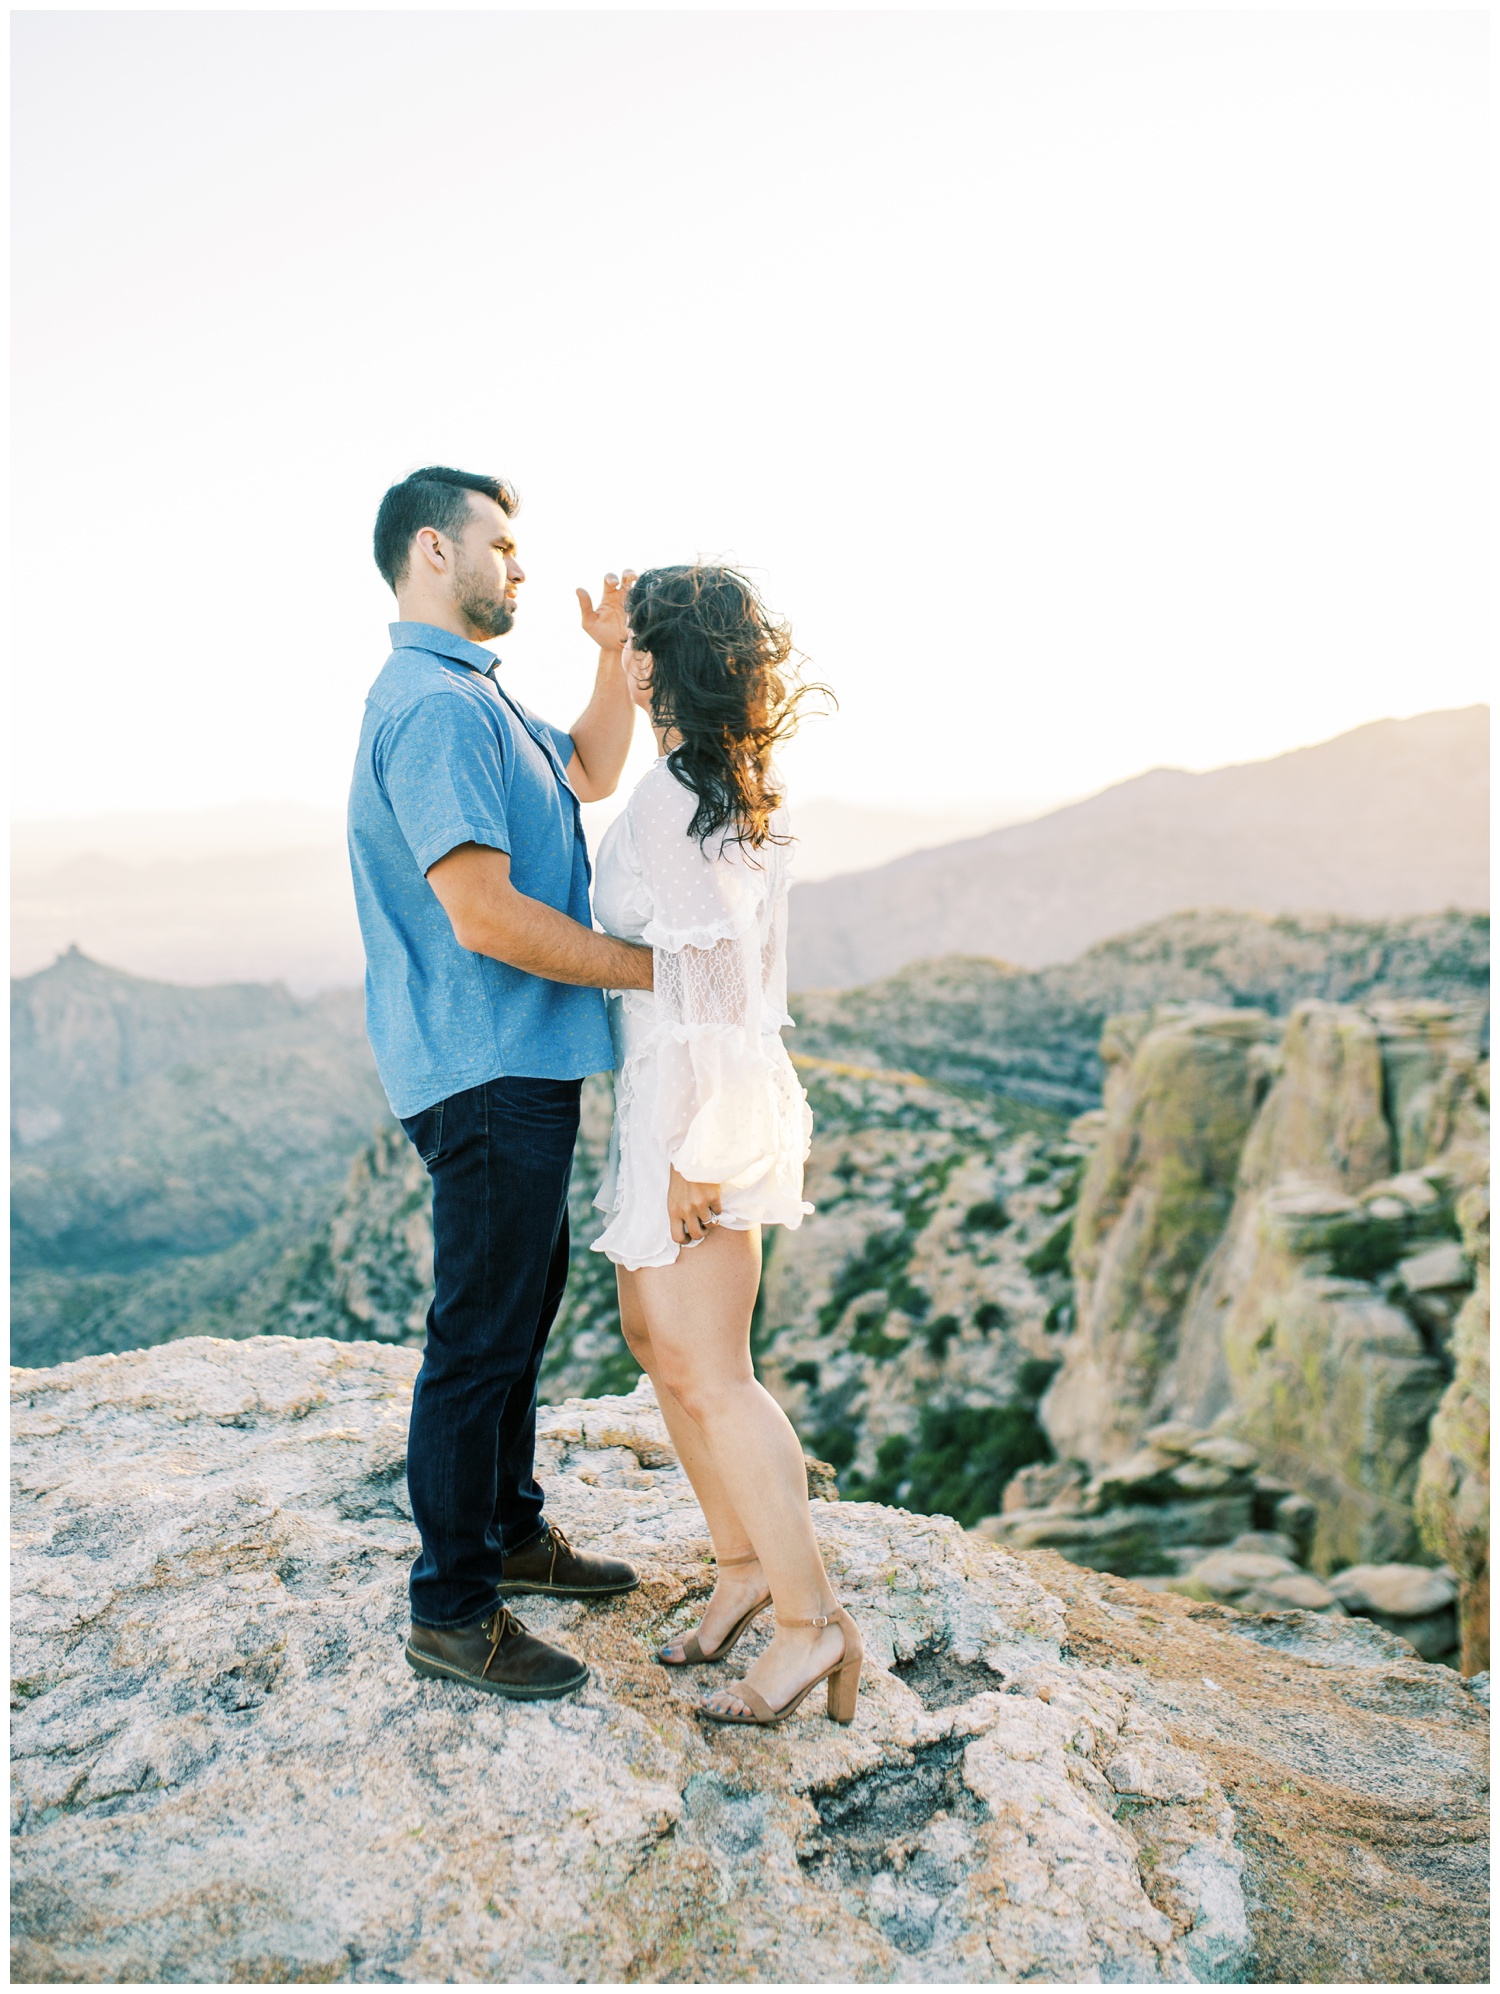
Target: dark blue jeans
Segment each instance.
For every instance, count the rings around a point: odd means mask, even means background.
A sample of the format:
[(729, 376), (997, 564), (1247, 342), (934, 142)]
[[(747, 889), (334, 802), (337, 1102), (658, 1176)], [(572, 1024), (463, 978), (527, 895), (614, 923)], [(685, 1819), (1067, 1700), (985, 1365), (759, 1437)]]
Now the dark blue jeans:
[(411, 1414), (406, 1474), (422, 1549), (409, 1581), (413, 1621), (436, 1629), (466, 1624), (494, 1610), (503, 1556), (524, 1547), (540, 1532), (544, 1495), (533, 1474), (537, 1380), (546, 1341), (564, 1291), (570, 1259), (566, 1196), (579, 1121), (581, 1082), (514, 1077), (496, 1079), (448, 1098), (402, 1123), (432, 1177), (435, 1293)]

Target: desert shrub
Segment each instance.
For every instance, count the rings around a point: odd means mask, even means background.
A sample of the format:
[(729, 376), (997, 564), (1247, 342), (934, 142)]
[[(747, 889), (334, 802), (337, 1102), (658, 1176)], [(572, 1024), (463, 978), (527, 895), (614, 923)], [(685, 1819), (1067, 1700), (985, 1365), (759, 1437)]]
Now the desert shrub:
[(896, 1503), (919, 1513), (950, 1515), (966, 1528), (998, 1510), (1003, 1487), (1020, 1468), (1051, 1457), (1051, 1448), (1029, 1402), (992, 1407), (923, 1407), (916, 1436), (890, 1435), (878, 1447), (873, 1475), (840, 1474), (849, 1499)]

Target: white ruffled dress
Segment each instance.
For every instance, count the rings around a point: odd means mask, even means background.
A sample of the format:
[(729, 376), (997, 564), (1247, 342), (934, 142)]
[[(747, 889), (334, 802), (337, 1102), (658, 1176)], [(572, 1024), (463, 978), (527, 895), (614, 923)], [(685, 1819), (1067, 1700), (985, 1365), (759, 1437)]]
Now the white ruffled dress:
[[(655, 990), (610, 993), (608, 1002), (615, 1053), (615, 1115), (606, 1174), (594, 1201), (610, 1218), (592, 1248), (630, 1269), (671, 1265), (682, 1249), (670, 1234), (667, 1201), (671, 1165), (690, 1181), (720, 1184), (723, 1226), (742, 1231), (760, 1223), (796, 1228), (813, 1208), (802, 1200), (803, 1165), (810, 1145), (812, 1116), (779, 1033), (792, 1022), (786, 1008), (788, 845), (771, 843), (758, 850), (712, 836), (705, 851), (687, 832), (697, 801), (662, 759), (645, 775), (600, 844), (595, 867), (594, 913), (606, 933), (653, 947)], [(787, 836), (785, 814), (777, 813), (772, 834)]]

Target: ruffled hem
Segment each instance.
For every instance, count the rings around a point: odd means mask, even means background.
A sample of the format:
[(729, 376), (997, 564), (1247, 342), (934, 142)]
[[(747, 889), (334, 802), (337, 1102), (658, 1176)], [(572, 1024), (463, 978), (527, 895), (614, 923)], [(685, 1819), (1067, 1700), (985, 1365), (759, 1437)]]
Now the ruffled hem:
[(739, 939), (758, 926), (764, 896), (755, 896), (733, 914), (724, 916), (714, 922), (683, 928), (673, 928), (655, 919), (648, 920), (641, 931), (640, 939), (645, 944), (669, 954), (678, 954), (688, 947), (706, 951), (725, 941)]
[[(618, 1237), (612, 1240), (610, 1234), (625, 1229), (612, 1223), (591, 1244), (590, 1251), (601, 1253), (614, 1264), (632, 1271), (673, 1265), (684, 1249), (681, 1243), (673, 1243), (669, 1235), (649, 1243), (644, 1240), (633, 1242)], [(803, 1217), (814, 1213), (815, 1207), (802, 1199), (774, 1198), (766, 1201), (767, 1209), (761, 1213), (726, 1212), (718, 1222), (725, 1230), (746, 1231), (756, 1225), (780, 1224), (790, 1231), (800, 1228)]]
[[(669, 1041), (679, 1044), (698, 1043), (713, 1039), (731, 1040), (737, 1035), (747, 1035), (743, 1025), (712, 1021), (696, 1023), (663, 1022), (655, 1021), (650, 1044), (658, 1044)], [(768, 1018), (762, 1022), (758, 1037), (762, 1041), (778, 1042), (782, 1026)]]

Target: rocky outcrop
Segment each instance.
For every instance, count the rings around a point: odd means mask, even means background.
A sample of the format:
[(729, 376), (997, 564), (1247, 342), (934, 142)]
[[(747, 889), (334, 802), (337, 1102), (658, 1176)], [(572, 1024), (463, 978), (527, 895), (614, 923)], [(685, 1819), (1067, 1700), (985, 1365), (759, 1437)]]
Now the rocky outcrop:
[(1110, 1021), (1101, 1048), (1107, 1067), (1104, 1126), (1083, 1183), (1072, 1239), (1076, 1321), (1060, 1374), (1043, 1403), (1042, 1418), (1059, 1454), (1100, 1468), (1130, 1453), (1159, 1411), (1160, 1390), (1176, 1352), (1178, 1323), (1189, 1288), (1228, 1218), (1242, 1146), (1256, 1108), (1261, 1052), (1275, 1028), (1264, 1012), (1199, 1008), (1182, 1013), (1132, 1014)]
[(1452, 1372), (1454, 1322), (1474, 1277), (1456, 1236), (1455, 1199), (1482, 1175), (1486, 1093), (1475, 1014), (1433, 1002), (1385, 1002), (1361, 1008), (1311, 1001), (1298, 1006), (1282, 1031), (1268, 1020), (1241, 1013), (1238, 1063), (1227, 1053), (1212, 1013), (1123, 1022), (1102, 1137), (1084, 1180), (1074, 1247), (1080, 1322), (1041, 1413), (1060, 1454), (1078, 1458), (1096, 1475), (1137, 1448), (1153, 1418), (1219, 1429), (1250, 1444), (1264, 1471), (1313, 1501), (1319, 1518), (1308, 1562), (1323, 1576), (1347, 1565), (1409, 1561), (1421, 1552), (1412, 1502), (1434, 1410)]
[(1449, 1659), (1458, 1645), (1456, 1606), (1457, 1590), (1452, 1571), (1399, 1564), (1348, 1567), (1329, 1580), (1329, 1589), (1338, 1605), (1348, 1612), (1365, 1617), (1403, 1636), (1427, 1659)]
[(1484, 1708), (1458, 1681), (1376, 1626), (1293, 1612), (1250, 1618), (978, 1543), (949, 1522), (865, 1504), (815, 1505), (817, 1528), (835, 1582), (864, 1627), (871, 1660), (855, 1726), (840, 1732), (809, 1707), (775, 1734), (724, 1732), (692, 1717), (701, 1672), (662, 1671), (652, 1645), (691, 1617), (711, 1584), (707, 1540), (649, 1392), (545, 1410), (538, 1457), (551, 1511), (576, 1538), (637, 1560), (641, 1591), (602, 1606), (537, 1601), (526, 1616), (588, 1657), (590, 1685), (556, 1705), (512, 1705), (411, 1676), (402, 1659), (405, 1573), (414, 1547), (401, 1470), (415, 1351), (371, 1343), (265, 1338), (243, 1343), (196, 1340), (14, 1376), (15, 1716), (14, 1976), (21, 1981), (1162, 1981), (1483, 1979)]
[(1077, 1463), (1057, 1462), (1023, 1471), (1006, 1487), (1002, 1513), (982, 1519), (977, 1529), (992, 1541), (1019, 1548), (1047, 1547), (1083, 1566), (1129, 1576), (1183, 1577), (1217, 1547), (1232, 1546), (1251, 1530), (1281, 1532), (1302, 1554), (1316, 1524), (1314, 1506), (1283, 1483), (1260, 1473), (1256, 1452), (1239, 1439), (1192, 1429), (1183, 1422), (1167, 1422), (1147, 1431), (1144, 1445), (1125, 1460), (1090, 1475)]
[(324, 1230), (279, 1268), (273, 1290), (259, 1299), (256, 1309), (257, 1332), (421, 1343), (433, 1282), (432, 1190), (428, 1172), (402, 1131), (394, 1127), (379, 1130), (353, 1163), (342, 1195)]
[(1446, 1561), (1458, 1575), (1461, 1665), (1466, 1675), (1489, 1668), (1489, 1188), (1476, 1186), (1463, 1193), (1458, 1206), (1465, 1252), (1476, 1272), (1476, 1285), (1457, 1316), (1453, 1331), (1454, 1374), (1435, 1415), (1420, 1469), (1416, 1503), (1422, 1538), (1429, 1551)]

